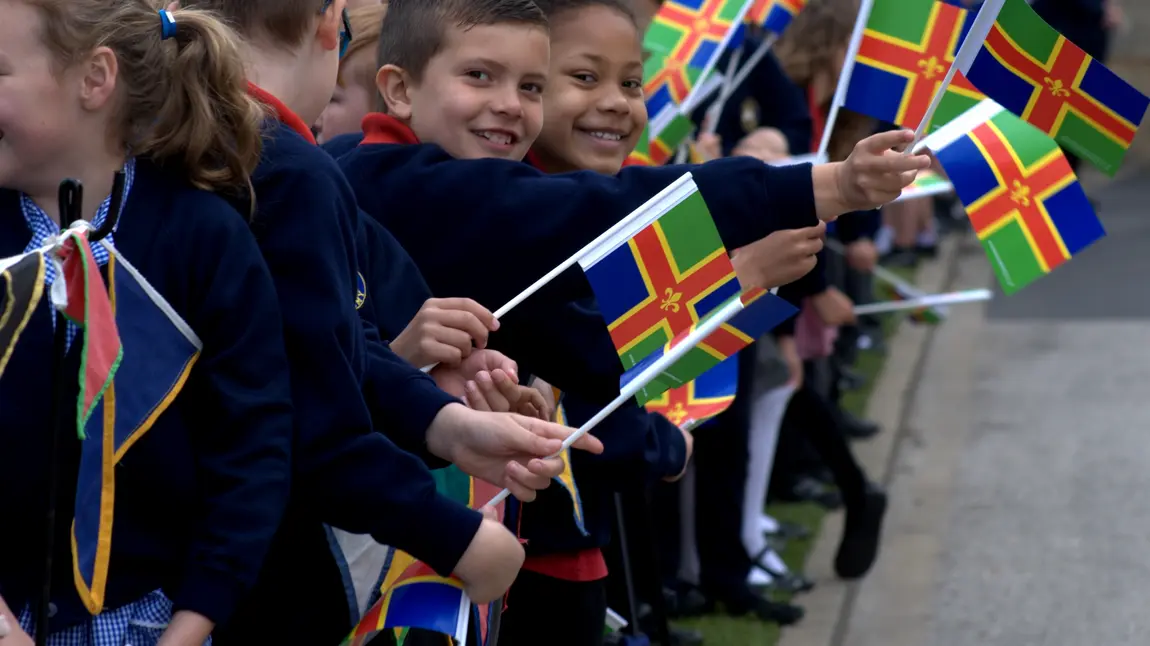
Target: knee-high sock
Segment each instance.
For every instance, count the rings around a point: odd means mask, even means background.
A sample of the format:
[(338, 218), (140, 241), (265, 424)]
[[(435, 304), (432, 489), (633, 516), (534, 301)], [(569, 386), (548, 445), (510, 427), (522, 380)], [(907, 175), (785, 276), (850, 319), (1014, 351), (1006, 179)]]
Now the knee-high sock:
[(794, 388), (787, 384), (761, 393), (753, 404), (750, 417), (749, 458), (745, 492), (741, 536), (748, 553), (753, 559), (768, 546), (762, 530), (761, 520), (767, 497), (767, 486), (769, 482), (781, 423)]

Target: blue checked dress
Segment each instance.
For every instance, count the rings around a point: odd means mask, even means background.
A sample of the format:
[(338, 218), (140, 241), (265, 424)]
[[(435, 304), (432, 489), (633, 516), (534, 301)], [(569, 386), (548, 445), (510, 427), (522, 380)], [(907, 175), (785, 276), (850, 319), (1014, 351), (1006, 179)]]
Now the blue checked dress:
[[(50, 239), (60, 234), (61, 229), (49, 215), (24, 194), (21, 198), (21, 208), (32, 237), (25, 249), (25, 253), (31, 253), (47, 245)], [(124, 167), (125, 179), (121, 212), (130, 192), (135, 174), (135, 160), (128, 160)], [(111, 195), (101, 203), (91, 223), (97, 228), (106, 220), (111, 204)], [(107, 250), (101, 245), (92, 245), (93, 256), (99, 266), (105, 266), (109, 258)], [(47, 262), (45, 269), (45, 284), (49, 287), (53, 284), (56, 277), (56, 270), (53, 262)], [(71, 347), (79, 328), (73, 322), (68, 322), (67, 347)], [(113, 234), (109, 234), (106, 239), (113, 244)], [(70, 226), (72, 222), (66, 222), (64, 226)], [(54, 326), (56, 317), (51, 317)]]
[[(157, 643), (173, 616), (173, 603), (158, 589), (138, 601), (99, 614), (86, 623), (56, 633), (48, 637), (47, 646), (151, 646)], [(60, 233), (60, 227), (26, 195), (21, 200), (22, 211), (32, 236), (24, 252), (28, 253), (44, 247), (50, 239)], [(126, 203), (135, 177), (135, 161), (130, 159), (124, 167), (125, 179), (122, 206)], [(26, 606), (20, 614), (19, 621), (22, 628), (30, 634), (34, 634), (35, 620), (31, 607)], [(91, 224), (98, 228), (107, 218), (111, 204), (111, 195), (101, 203)], [(108, 251), (101, 245), (92, 245), (92, 254), (98, 265), (105, 266), (109, 258)], [(45, 284), (51, 287), (56, 277), (56, 269), (50, 261), (45, 268)], [(76, 324), (68, 322), (68, 344), (70, 348), (78, 331)], [(114, 234), (109, 234), (106, 239), (112, 244)], [(204, 646), (212, 645), (209, 637)]]

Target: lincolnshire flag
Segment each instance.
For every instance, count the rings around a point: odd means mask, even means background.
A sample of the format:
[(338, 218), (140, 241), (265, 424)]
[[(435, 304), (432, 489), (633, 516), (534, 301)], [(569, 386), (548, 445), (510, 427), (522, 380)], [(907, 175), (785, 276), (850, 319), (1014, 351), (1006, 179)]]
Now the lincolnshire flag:
[[(425, 564), (403, 551), (391, 547), (380, 588), (381, 597), (364, 615), (343, 644), (351, 646), (364, 646), (380, 631), (407, 628), (417, 628), (447, 635), (460, 642), (466, 641), (472, 606), (463, 589), (463, 583), (454, 577), (441, 577)], [(439, 493), (476, 509), (495, 496), (500, 489), (480, 480), (471, 478), (454, 466), (432, 471)], [(486, 642), (489, 609), (486, 605), (476, 609), (475, 614), (483, 641)], [(502, 519), (504, 506), (497, 507), (497, 515)]]
[[(686, 70), (697, 70), (696, 80), (709, 74), (720, 56), (736, 36), (752, 0), (664, 0), (644, 38), (644, 48), (654, 55), (663, 57), (661, 66), (677, 74), (686, 74)], [(676, 103), (685, 103), (684, 99), (677, 99)], [(653, 93), (648, 89), (648, 96), (654, 97)], [(658, 113), (649, 110), (650, 115)]]
[(684, 116), (676, 110), (668, 125), (655, 137), (650, 137), (651, 129), (650, 125), (644, 130), (636, 147), (629, 157), (630, 164), (635, 165), (658, 166), (664, 165), (672, 159), (678, 147), (689, 137), (694, 126), (688, 117)]
[(644, 64), (643, 90), (648, 114), (653, 121), (658, 121), (660, 115), (669, 110), (676, 114), (682, 111), (679, 108), (687, 99), (693, 89), (703, 76), (703, 69), (685, 64), (668, 56), (652, 54)]
[(725, 411), (735, 399), (737, 383), (738, 357), (732, 356), (702, 374), (687, 384), (667, 391), (650, 401), (646, 405), (647, 410), (663, 415), (673, 424), (681, 428), (695, 427)]
[[(101, 398), (95, 402), (87, 419), (81, 449), (72, 537), (75, 583), (86, 606), (94, 615), (102, 610), (110, 556), (117, 466), (131, 447), (145, 435), (181, 392), (202, 348), (202, 342), (165, 299), (121, 256), (108, 246), (107, 293), (98, 273), (89, 274), (88, 322), (85, 326), (85, 360), (91, 360), (86, 344), (99, 332), (93, 312), (106, 304), (122, 350), (122, 357)], [(64, 261), (65, 276), (70, 288), (79, 284)]]
[(646, 50), (703, 70), (709, 70), (733, 34), (734, 28), (742, 22), (748, 7), (748, 0), (666, 0), (662, 4), (645, 35), (643, 45)]
[(626, 370), (692, 326), (739, 290), (733, 267), (703, 199), (691, 180), (685, 196), (671, 195), (664, 202), (651, 205), (647, 216), (636, 220), (630, 228), (578, 260), (593, 289), (613, 342)]
[(948, 174), (1006, 294), (1014, 293), (1065, 262), (1105, 234), (1067, 160), (1055, 142), (1038, 130), (988, 99), (978, 105), (925, 140)]
[[(571, 496), (573, 511), (573, 521), (583, 536), (589, 535), (585, 528), (583, 507), (578, 487), (573, 475), (570, 453), (569, 448), (560, 455), (564, 466), (563, 471), (553, 479)], [(561, 403), (557, 408), (556, 422), (565, 426), (568, 425), (566, 411)]]
[[(844, 104), (848, 109), (914, 130), (919, 126), (959, 48), (973, 18), (966, 10), (934, 0), (875, 0), (855, 60)], [(932, 119), (931, 130), (946, 123), (982, 99), (982, 95), (963, 77), (956, 74)]]
[[(681, 387), (730, 358), (771, 329), (795, 314), (799, 311), (788, 302), (760, 288), (754, 288), (733, 295), (706, 316), (723, 316), (735, 310), (734, 316), (690, 350), (681, 358), (657, 376), (636, 394), (639, 405), (645, 405), (654, 400), (669, 389)], [(624, 385), (636, 377), (673, 347), (686, 338), (696, 325), (678, 334), (662, 347), (656, 349), (623, 375), (622, 381)]]
[(782, 34), (800, 11), (806, 6), (808, 0), (753, 0), (746, 17), (748, 23), (778, 35)]
[(1006, 109), (1050, 135), (1067, 150), (1088, 159), (1104, 172), (1113, 175), (1120, 166), (1150, 103), (1148, 98), (1044, 22), (1024, 0), (1005, 0), (983, 43), (974, 39), (963, 47), (959, 68), (975, 86)]
[(46, 264), (44, 254), (39, 252), (35, 252), (0, 261), (0, 280), (3, 284), (3, 291), (0, 295), (0, 377), (3, 377), (4, 370), (27, 323), (42, 297), (44, 286)]

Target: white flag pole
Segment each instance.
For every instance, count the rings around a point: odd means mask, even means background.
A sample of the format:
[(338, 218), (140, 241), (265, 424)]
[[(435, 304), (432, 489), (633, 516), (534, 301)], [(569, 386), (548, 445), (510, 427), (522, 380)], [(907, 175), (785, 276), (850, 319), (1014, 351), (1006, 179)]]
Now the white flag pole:
[(928, 295), (917, 298), (901, 301), (891, 301), (854, 306), (854, 313), (858, 316), (879, 314), (964, 303), (987, 301), (992, 298), (992, 292), (987, 289), (976, 289), (950, 293)]
[(989, 32), (996, 20), (1006, 0), (986, 0), (979, 9), (977, 15), (963, 41), (915, 132), (914, 142), (905, 149), (905, 154), (911, 154), (915, 146), (924, 135), (928, 126), (946, 94), (947, 90), (957, 72), (967, 72), (981, 48)]
[[(689, 173), (685, 173), (661, 191), (576, 253), (535, 282), (494, 312), (494, 318), (498, 320), (568, 269), (579, 263), (581, 259), (589, 255), (599, 247), (619, 237), (631, 238), (637, 231), (636, 224), (645, 226), (655, 219), (650, 217), (658, 203), (683, 190), (687, 184), (693, 185), (693, 176)], [(426, 373), (437, 367), (438, 363), (423, 367), (422, 371)]]
[[(685, 338), (624, 386), (618, 397), (597, 413), (564, 441), (560, 450), (551, 457), (556, 457), (569, 448), (612, 413), (634, 397), (652, 381), (669, 368), (693, 348), (743, 309), (741, 298), (734, 298), (716, 313), (708, 318)], [(510, 494), (509, 489), (504, 489), (486, 504), (493, 507), (505, 500)]]

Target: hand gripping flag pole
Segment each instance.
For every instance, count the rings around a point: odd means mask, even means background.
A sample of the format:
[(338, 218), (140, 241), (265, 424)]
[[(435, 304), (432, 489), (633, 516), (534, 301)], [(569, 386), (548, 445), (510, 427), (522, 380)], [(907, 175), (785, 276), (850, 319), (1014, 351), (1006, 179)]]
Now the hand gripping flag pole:
[[(35, 608), (35, 646), (47, 646), (50, 619), (54, 613), (51, 602), (56, 528), (57, 496), (60, 466), (60, 446), (65, 419), (71, 419), (71, 408), (65, 413), (68, 378), (66, 369), (68, 321), (58, 307), (54, 313), (55, 321), (52, 382), (53, 394), (50, 415), (50, 428), (48, 481), (42, 559), (42, 578), (40, 592)], [(62, 233), (71, 224), (83, 219), (82, 204), (83, 188), (79, 180), (67, 179), (60, 183), (58, 194), (59, 215)], [(122, 203), (125, 178), (124, 172), (117, 172), (114, 178), (110, 208), (104, 222), (89, 235), (89, 243), (96, 243), (112, 232), (116, 225)], [(63, 276), (58, 274), (56, 280), (63, 281)]]

